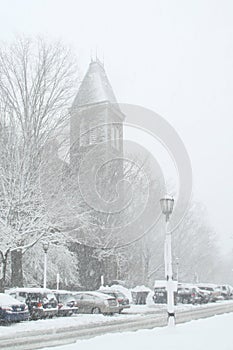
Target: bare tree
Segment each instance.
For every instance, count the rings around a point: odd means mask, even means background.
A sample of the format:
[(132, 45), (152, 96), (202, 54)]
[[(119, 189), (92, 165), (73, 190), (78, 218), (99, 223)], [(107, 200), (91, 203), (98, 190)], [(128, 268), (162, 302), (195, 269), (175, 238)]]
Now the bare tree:
[[(53, 226), (46, 210), (40, 185), (40, 177), (42, 169), (46, 170), (44, 153), (50, 139), (56, 137), (67, 121), (69, 104), (73, 95), (76, 67), (73, 56), (70, 51), (60, 43), (48, 43), (40, 38), (33, 40), (25, 38), (18, 38), (10, 45), (0, 47), (0, 129), (1, 134), (0, 181), (0, 206), (1, 236), (4, 236), (5, 244), (1, 244), (1, 254), (3, 265), (7, 263), (7, 259), (11, 251), (12, 283), (18, 285), (22, 284), (22, 254), (33, 245)], [(2, 276), (4, 288), (4, 276)], [(18, 276), (16, 282), (14, 277)]]

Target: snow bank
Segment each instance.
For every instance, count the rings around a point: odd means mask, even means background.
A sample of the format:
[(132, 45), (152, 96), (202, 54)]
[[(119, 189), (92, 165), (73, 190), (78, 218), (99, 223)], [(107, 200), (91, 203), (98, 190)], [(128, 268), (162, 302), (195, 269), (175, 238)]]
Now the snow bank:
[(204, 350), (208, 349), (215, 350), (232, 350), (233, 348), (232, 330), (233, 318), (233, 313), (219, 316), (215, 316), (210, 318), (193, 321), (183, 324), (178, 325), (172, 329), (168, 329), (167, 327), (150, 330), (141, 330), (136, 332), (132, 332), (109, 334), (86, 340), (79, 340), (74, 344), (52, 348), (47, 348), (43, 350), (94, 350), (92, 349), (101, 350), (117, 350), (121, 349), (124, 350), (129, 349), (140, 350), (144, 349), (149, 350), (159, 349), (160, 350)]

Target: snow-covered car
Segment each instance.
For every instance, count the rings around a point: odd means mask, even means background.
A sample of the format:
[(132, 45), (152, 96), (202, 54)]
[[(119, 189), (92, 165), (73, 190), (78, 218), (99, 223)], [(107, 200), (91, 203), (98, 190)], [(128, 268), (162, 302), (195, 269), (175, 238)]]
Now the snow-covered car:
[(223, 298), (220, 291), (215, 284), (203, 283), (201, 283), (196, 286), (202, 291), (206, 291), (209, 292), (209, 301), (211, 302), (215, 302), (219, 300), (223, 300)]
[(123, 293), (116, 290), (111, 290), (113, 289), (109, 288), (104, 289), (102, 288), (98, 291), (100, 292), (111, 296), (115, 298), (117, 301), (119, 305), (119, 313), (121, 313), (123, 309), (128, 308), (130, 308), (129, 301), (129, 300)]
[(58, 316), (70, 316), (73, 314), (77, 314), (78, 312), (78, 307), (76, 306), (76, 302), (74, 297), (73, 292), (68, 291), (64, 290), (55, 290), (57, 291), (53, 291), (55, 295), (58, 302)]
[(200, 289), (197, 286), (185, 283), (186, 284), (178, 284), (177, 297), (177, 301), (178, 303), (189, 304), (197, 304), (208, 303), (209, 299), (210, 293)]
[(17, 322), (21, 321), (25, 321), (29, 319), (29, 313), (27, 305), (24, 303), (20, 302), (14, 298), (9, 295), (2, 293), (0, 293), (0, 322), (3, 323)]
[(16, 288), (8, 291), (7, 290), (8, 294), (18, 300), (27, 304), (30, 315), (30, 319), (36, 320), (37, 319), (51, 318), (58, 314), (58, 305), (56, 297), (54, 293), (48, 289), (38, 288)]
[(79, 309), (79, 313), (88, 313), (97, 314), (101, 313), (104, 314), (108, 314), (119, 313), (119, 305), (116, 299), (113, 297), (100, 292), (84, 291), (82, 292), (78, 292), (74, 293), (74, 296), (76, 301), (76, 305)]
[(227, 300), (230, 299), (232, 299), (233, 297), (233, 288), (229, 285), (218, 285), (217, 287), (219, 290), (223, 298)]

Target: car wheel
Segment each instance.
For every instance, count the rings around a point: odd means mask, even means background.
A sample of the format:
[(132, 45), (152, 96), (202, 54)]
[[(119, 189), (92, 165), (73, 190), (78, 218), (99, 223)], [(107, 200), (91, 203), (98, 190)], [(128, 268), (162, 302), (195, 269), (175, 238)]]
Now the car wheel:
[(92, 314), (100, 314), (100, 309), (97, 307), (96, 307), (92, 309)]

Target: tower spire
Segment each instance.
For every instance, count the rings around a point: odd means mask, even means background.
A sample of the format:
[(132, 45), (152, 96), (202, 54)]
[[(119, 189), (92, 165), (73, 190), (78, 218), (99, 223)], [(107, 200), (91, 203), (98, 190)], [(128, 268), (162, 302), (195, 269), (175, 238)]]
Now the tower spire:
[(89, 68), (82, 82), (73, 104), (73, 107), (78, 107), (91, 104), (103, 102), (109, 102), (113, 104), (117, 104), (117, 101), (111, 86), (104, 69), (103, 63), (96, 57), (96, 61), (92, 59), (90, 63)]

